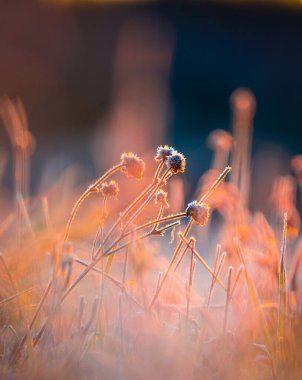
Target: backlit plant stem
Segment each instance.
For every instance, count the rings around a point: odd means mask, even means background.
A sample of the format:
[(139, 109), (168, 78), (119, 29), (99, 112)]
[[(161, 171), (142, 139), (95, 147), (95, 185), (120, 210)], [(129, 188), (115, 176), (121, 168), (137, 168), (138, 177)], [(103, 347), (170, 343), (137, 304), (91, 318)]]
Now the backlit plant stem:
[(65, 242), (68, 240), (70, 232), (71, 225), (81, 205), (86, 198), (91, 194), (96, 191), (97, 191), (98, 187), (112, 175), (123, 167), (119, 164), (114, 166), (110, 169), (101, 177), (86, 189), (84, 193), (79, 197), (74, 206), (67, 224), (65, 232), (63, 241)]

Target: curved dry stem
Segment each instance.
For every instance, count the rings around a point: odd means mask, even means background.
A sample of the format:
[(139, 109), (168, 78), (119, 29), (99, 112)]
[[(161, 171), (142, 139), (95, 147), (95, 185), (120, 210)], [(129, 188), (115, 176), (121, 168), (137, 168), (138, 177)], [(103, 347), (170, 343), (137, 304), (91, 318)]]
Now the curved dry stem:
[(95, 192), (100, 185), (112, 175), (119, 170), (122, 166), (123, 165), (119, 164), (114, 166), (110, 169), (101, 177), (97, 180), (85, 190), (85, 192), (79, 197), (74, 206), (71, 213), (69, 220), (68, 220), (65, 232), (63, 241), (66, 242), (68, 239), (70, 232), (71, 225), (81, 205), (84, 201), (91, 193)]

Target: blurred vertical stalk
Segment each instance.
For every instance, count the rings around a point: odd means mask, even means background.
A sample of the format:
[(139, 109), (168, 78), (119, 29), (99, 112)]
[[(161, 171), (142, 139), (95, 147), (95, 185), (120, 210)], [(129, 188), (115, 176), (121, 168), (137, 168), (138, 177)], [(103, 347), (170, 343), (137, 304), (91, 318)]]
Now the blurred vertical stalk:
[(286, 315), (287, 299), (287, 278), (286, 273), (285, 256), (286, 250), (287, 228), (287, 213), (285, 213), (284, 216), (283, 231), (283, 235), (281, 251), (281, 255), (279, 269), (279, 298), (278, 321), (278, 337), (283, 339), (284, 331), (284, 323)]
[(253, 121), (256, 109), (256, 101), (254, 96), (250, 90), (241, 88), (233, 92), (230, 99), (233, 116), (232, 128), (233, 132), (234, 142), (232, 161), (231, 165), (233, 169), (231, 175), (231, 182), (240, 190), (242, 201), (244, 206), (248, 206), (249, 199), (251, 168), (250, 160), (252, 140), (253, 125)]
[(22, 102), (18, 99), (14, 101), (8, 98), (0, 99), (0, 117), (8, 134), (12, 146), (14, 161), (14, 183), (15, 205), (15, 212), (17, 220), (17, 235), (19, 238), (25, 233), (26, 224), (22, 216), (22, 211), (20, 203), (17, 199), (22, 199), (27, 210), (29, 206), (29, 192), (30, 170), (30, 157), (34, 149), (34, 140), (28, 128), (28, 124), (26, 114)]

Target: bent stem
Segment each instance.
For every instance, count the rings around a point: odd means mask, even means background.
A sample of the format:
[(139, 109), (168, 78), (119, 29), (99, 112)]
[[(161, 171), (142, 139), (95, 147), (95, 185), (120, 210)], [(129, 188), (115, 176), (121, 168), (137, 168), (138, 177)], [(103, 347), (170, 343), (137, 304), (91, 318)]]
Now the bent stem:
[(284, 331), (284, 326), (286, 310), (287, 302), (287, 280), (285, 262), (286, 245), (287, 231), (287, 215), (285, 212), (284, 216), (283, 233), (282, 245), (281, 250), (281, 256), (279, 268), (279, 299), (278, 322), (278, 336), (279, 338), (283, 337)]
[(70, 232), (71, 225), (81, 205), (88, 196), (93, 193), (97, 191), (99, 186), (112, 175), (116, 172), (121, 169), (122, 166), (123, 165), (119, 164), (114, 166), (106, 172), (103, 176), (96, 180), (93, 184), (88, 187), (85, 191), (78, 199), (74, 205), (69, 219), (66, 227), (63, 241), (66, 242), (68, 239)]

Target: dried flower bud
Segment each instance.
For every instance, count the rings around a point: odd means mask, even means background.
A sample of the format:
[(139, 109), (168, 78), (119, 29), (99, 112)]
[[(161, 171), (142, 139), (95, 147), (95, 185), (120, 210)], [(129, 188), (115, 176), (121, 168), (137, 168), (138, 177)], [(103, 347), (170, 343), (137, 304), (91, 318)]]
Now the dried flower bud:
[(135, 154), (131, 152), (128, 153), (123, 153), (121, 157), (121, 159), (122, 171), (127, 174), (128, 177), (133, 177), (140, 180), (145, 169), (145, 165), (144, 161)]
[(210, 208), (208, 204), (204, 203), (200, 203), (200, 204), (195, 200), (188, 204), (186, 211), (187, 217), (192, 217), (197, 224), (201, 226), (204, 226), (207, 222), (209, 218), (209, 214)]
[(167, 201), (167, 192), (163, 191), (164, 190), (159, 190), (155, 195), (155, 203), (158, 204), (162, 205), (165, 208), (169, 208), (169, 203)]
[(175, 174), (180, 172), (184, 172), (185, 171), (186, 163), (186, 159), (183, 154), (176, 151), (175, 150), (171, 156), (168, 156), (166, 163), (167, 167)]
[(116, 198), (119, 192), (119, 187), (116, 181), (112, 180), (108, 183), (109, 182), (105, 182), (101, 185), (100, 190), (100, 191), (104, 197), (109, 198)]
[(166, 146), (159, 146), (157, 149), (157, 153), (155, 157), (155, 160), (159, 162), (160, 161), (166, 161), (168, 157), (172, 155), (174, 151), (174, 149), (173, 148), (168, 146), (169, 145), (164, 145)]

